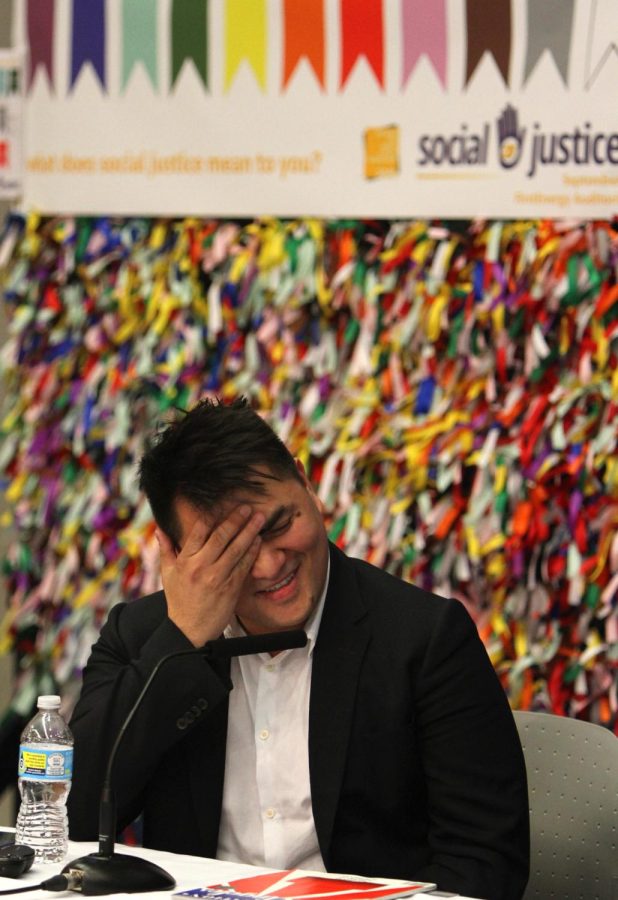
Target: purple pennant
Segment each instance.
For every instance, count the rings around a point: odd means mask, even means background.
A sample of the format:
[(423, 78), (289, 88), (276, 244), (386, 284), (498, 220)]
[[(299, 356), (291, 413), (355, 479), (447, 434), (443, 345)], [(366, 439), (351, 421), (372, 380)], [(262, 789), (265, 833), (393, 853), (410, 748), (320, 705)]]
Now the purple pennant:
[(38, 67), (41, 66), (47, 75), (50, 86), (53, 86), (53, 52), (55, 9), (55, 0), (28, 0), (27, 13), (27, 25), (29, 52), (28, 81), (28, 91), (31, 87)]
[(70, 87), (73, 87), (84, 64), (90, 62), (98, 76), (101, 86), (105, 91), (105, 0), (73, 0), (73, 21), (72, 44), (71, 75)]

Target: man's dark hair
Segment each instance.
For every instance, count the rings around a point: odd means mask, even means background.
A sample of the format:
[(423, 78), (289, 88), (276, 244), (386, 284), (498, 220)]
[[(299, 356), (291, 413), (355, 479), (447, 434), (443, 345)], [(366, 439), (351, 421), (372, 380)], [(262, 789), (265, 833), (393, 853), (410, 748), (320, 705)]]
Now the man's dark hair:
[(178, 547), (180, 537), (178, 524), (174, 511), (174, 500), (182, 497), (200, 511), (210, 511), (228, 496), (243, 491), (255, 494), (264, 494), (266, 478), (281, 480), (292, 478), (302, 480), (293, 457), (275, 433), (251, 407), (243, 397), (228, 403), (218, 400), (204, 400), (156, 435), (140, 461), (139, 483), (149, 502), (156, 522)]

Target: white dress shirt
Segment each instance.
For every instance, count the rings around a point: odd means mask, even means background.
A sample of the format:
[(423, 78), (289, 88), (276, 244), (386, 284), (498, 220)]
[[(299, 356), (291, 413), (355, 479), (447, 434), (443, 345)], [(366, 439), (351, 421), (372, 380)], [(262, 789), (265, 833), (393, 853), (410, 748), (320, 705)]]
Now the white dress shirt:
[[(329, 572), (319, 603), (305, 627), (308, 640), (306, 647), (282, 652), (274, 657), (264, 654), (233, 658), (231, 662), (232, 691), (230, 695), (224, 787), (217, 858), (276, 868), (302, 868), (324, 871), (312, 811), (308, 751), (308, 727), (312, 658), (323, 609)], [(237, 620), (225, 630), (225, 637), (245, 634)]]

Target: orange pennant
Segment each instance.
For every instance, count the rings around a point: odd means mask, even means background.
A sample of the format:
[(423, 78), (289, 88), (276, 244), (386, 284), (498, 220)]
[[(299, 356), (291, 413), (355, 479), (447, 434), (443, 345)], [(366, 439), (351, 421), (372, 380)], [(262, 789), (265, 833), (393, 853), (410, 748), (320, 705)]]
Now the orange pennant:
[(325, 86), (324, 73), (325, 39), (324, 14), (324, 0), (284, 0), (284, 59), (283, 88), (285, 89), (300, 60), (305, 57), (313, 70), (322, 88)]

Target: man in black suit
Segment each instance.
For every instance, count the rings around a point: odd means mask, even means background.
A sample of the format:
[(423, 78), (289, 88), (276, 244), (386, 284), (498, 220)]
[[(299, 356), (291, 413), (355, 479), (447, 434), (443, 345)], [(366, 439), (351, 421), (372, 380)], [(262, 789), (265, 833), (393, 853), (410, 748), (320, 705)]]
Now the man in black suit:
[(77, 841), (96, 838), (98, 795), (111, 744), (152, 669), (164, 655), (225, 636), (305, 629), (310, 639), (307, 648), (233, 661), (230, 668), (195, 655), (170, 661), (159, 674), (124, 739), (114, 775), (120, 828), (143, 812), (144, 843), (155, 848), (282, 868), (295, 867), (436, 882), (439, 888), (490, 900), (518, 900), (527, 882), (529, 849), (527, 789), (523, 756), (508, 703), (472, 621), (460, 603), (432, 595), (342, 553), (328, 542), (319, 502), (303, 470), (263, 420), (242, 401), (227, 404), (205, 401), (160, 434), (141, 462), (141, 481), (157, 522), (163, 592), (112, 609), (85, 671), (82, 692), (71, 723), (75, 738), (75, 776), (69, 800), (70, 834)]

